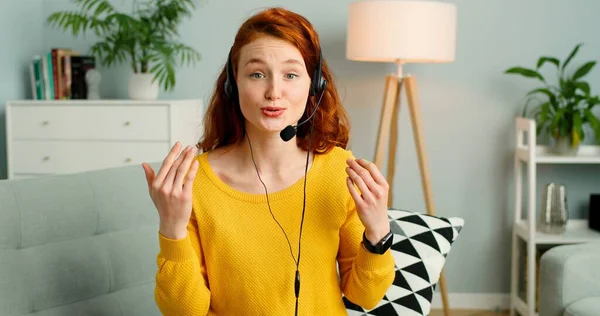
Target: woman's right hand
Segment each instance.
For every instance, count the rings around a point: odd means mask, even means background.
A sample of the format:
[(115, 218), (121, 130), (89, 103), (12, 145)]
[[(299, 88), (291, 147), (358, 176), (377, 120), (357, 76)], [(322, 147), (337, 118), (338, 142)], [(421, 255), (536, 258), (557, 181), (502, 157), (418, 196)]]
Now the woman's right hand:
[(196, 148), (192, 146), (188, 146), (177, 156), (180, 151), (181, 143), (177, 141), (163, 161), (160, 169), (157, 175), (148, 163), (141, 163), (145, 173), (150, 196), (159, 213), (160, 225), (160, 232), (164, 237), (172, 239), (182, 239), (186, 237), (187, 233), (187, 226), (191, 217), (192, 207), (192, 188), (198, 168), (198, 161), (194, 159), (196, 152)]

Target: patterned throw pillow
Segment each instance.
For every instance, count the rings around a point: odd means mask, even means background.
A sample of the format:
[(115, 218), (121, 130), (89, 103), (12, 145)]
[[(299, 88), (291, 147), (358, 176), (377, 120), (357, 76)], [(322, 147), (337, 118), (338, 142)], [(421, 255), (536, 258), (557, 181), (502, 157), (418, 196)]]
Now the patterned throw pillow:
[(361, 316), (380, 315), (393, 316), (397, 315), (408, 316), (421, 316), (430, 314), (433, 295), (447, 256), (453, 243), (457, 238), (464, 224), (464, 220), (456, 217), (446, 218), (396, 209), (389, 209), (389, 215), (391, 228), (394, 235), (394, 242), (391, 248), (396, 264), (396, 275), (393, 284), (387, 292), (382, 301), (372, 310), (366, 310), (350, 302), (347, 298), (343, 297), (349, 316)]

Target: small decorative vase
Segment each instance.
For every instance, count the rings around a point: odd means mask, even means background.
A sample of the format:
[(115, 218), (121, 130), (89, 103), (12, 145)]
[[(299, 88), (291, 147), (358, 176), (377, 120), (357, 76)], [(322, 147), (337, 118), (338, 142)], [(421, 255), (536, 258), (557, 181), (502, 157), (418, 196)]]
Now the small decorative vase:
[(86, 72), (85, 77), (87, 88), (87, 99), (90, 100), (96, 100), (100, 99), (99, 92), (99, 88), (101, 79), (101, 75), (99, 71), (95, 69), (90, 69)]
[(572, 141), (573, 141), (572, 137), (568, 136), (561, 136), (557, 138), (552, 139), (554, 140), (554, 144), (553, 149), (554, 153), (563, 156), (572, 156), (577, 155), (579, 149), (579, 145), (575, 146), (572, 146)]
[(158, 81), (152, 82), (154, 75), (150, 73), (134, 73), (129, 77), (128, 88), (128, 93), (130, 98), (136, 100), (156, 100), (158, 96), (159, 92), (159, 86)]
[(561, 234), (565, 232), (568, 219), (567, 194), (565, 186), (553, 183), (551, 183), (546, 185), (544, 190), (542, 193), (542, 197), (541, 204), (542, 206), (539, 219), (539, 226), (538, 224), (539, 231), (550, 234)]

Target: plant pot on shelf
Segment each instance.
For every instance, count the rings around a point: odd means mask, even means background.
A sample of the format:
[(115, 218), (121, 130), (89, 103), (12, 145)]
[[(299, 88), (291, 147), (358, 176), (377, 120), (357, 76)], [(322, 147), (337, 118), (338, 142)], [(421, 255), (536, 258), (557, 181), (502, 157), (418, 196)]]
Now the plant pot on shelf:
[(559, 136), (553, 139), (553, 144), (552, 148), (554, 153), (558, 155), (565, 156), (573, 156), (578, 154), (579, 148), (579, 142), (574, 143), (572, 136)]
[(130, 98), (136, 100), (156, 100), (158, 96), (159, 92), (159, 86), (158, 81), (153, 82), (154, 75), (150, 73), (132, 73), (129, 79), (128, 86), (128, 93)]

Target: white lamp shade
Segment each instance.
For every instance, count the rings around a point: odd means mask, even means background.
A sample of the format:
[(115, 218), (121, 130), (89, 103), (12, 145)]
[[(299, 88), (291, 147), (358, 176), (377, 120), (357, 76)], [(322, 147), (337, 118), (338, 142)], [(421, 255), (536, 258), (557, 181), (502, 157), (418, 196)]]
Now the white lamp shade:
[(456, 8), (454, 4), (422, 0), (365, 0), (350, 4), (347, 32), (346, 55), (349, 60), (383, 62), (422, 63), (435, 63), (452, 62), (455, 58), (456, 24)]

